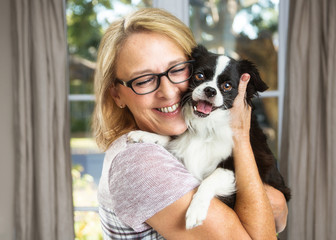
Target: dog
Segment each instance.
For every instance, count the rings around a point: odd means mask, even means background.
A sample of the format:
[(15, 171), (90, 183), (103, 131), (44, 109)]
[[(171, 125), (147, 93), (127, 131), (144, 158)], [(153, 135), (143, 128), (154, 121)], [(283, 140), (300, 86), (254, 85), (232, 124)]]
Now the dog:
[[(203, 45), (199, 45), (192, 51), (192, 57), (195, 61), (193, 74), (189, 82), (189, 88), (181, 100), (182, 110), (188, 129), (185, 133), (174, 137), (164, 136), (142, 131), (131, 131), (128, 136), (130, 142), (150, 142), (162, 145), (183, 162), (185, 166), (201, 183), (191, 202), (186, 214), (186, 228), (190, 229), (202, 224), (206, 217), (211, 199), (216, 196), (229, 206), (234, 207), (236, 189), (235, 185), (234, 168), (232, 153), (233, 145), (233, 133), (230, 127), (230, 114), (229, 110), (232, 106), (234, 100), (238, 93), (238, 84), (243, 73), (248, 73), (250, 77), (246, 92), (246, 102), (252, 106), (252, 98), (260, 92), (267, 90), (268, 86), (262, 81), (255, 65), (247, 60), (235, 60), (226, 56), (209, 52)], [(283, 178), (277, 168), (276, 160), (267, 143), (267, 139), (259, 125), (255, 116), (252, 111), (250, 131), (250, 141), (261, 179), (265, 183), (281, 191), (288, 202), (290, 198), (290, 190), (285, 184)]]

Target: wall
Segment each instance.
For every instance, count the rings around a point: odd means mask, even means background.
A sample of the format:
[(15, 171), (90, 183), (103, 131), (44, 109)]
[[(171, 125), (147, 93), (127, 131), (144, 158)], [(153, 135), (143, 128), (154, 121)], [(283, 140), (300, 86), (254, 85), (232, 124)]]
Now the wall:
[(10, 11), (10, 0), (1, 0), (0, 15), (0, 85), (0, 239), (5, 239), (7, 240), (14, 239), (14, 201), (14, 160), (13, 115), (12, 72), (11, 34)]

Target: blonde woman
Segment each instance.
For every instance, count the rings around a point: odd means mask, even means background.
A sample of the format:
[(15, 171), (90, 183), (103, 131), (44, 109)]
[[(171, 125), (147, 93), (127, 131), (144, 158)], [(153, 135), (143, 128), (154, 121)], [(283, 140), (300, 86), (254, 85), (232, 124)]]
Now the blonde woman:
[(180, 103), (181, 97), (188, 87), (188, 80), (192, 73), (191, 51), (196, 44), (191, 32), (181, 21), (165, 11), (157, 9), (143, 9), (111, 24), (100, 43), (95, 81), (96, 106), (93, 118), (93, 127), (98, 146), (106, 152), (98, 193), (99, 209), (104, 239), (268, 239), (276, 239), (276, 232), (286, 227), (287, 207), (283, 194), (271, 187), (262, 185), (249, 141), (250, 109), (244, 104), (244, 94), (248, 80), (248, 76), (241, 79), (239, 94), (231, 111), (238, 124), (232, 125), (235, 135), (235, 145), (234, 150), (237, 187), (238, 189), (236, 205), (234, 211), (217, 199), (213, 199), (209, 208), (208, 216), (202, 225), (190, 230), (185, 230), (185, 214), (194, 193), (199, 183), (174, 156), (158, 145), (146, 143), (127, 143), (127, 133), (136, 129), (167, 135), (177, 135), (183, 133), (187, 128), (182, 115)]

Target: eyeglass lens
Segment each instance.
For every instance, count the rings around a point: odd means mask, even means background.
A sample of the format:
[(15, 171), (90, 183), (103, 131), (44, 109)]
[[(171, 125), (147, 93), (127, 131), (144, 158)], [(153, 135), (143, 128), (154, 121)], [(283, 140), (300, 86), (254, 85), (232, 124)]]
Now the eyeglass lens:
[(163, 76), (168, 76), (168, 79), (173, 83), (180, 83), (185, 81), (189, 79), (192, 73), (192, 64), (190, 63), (182, 63), (175, 66), (174, 66), (166, 72), (165, 73), (157, 74), (148, 74), (140, 77), (136, 79), (132, 82), (132, 89), (138, 94), (146, 94), (155, 91), (159, 86), (160, 82), (159, 78)]

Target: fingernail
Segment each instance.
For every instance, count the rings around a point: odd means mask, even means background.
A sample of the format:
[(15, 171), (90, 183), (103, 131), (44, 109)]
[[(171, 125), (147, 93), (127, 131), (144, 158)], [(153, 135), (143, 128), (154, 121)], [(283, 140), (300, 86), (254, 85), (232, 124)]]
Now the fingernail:
[(250, 75), (245, 73), (245, 74), (242, 75), (242, 80), (244, 81), (248, 81), (250, 79)]

